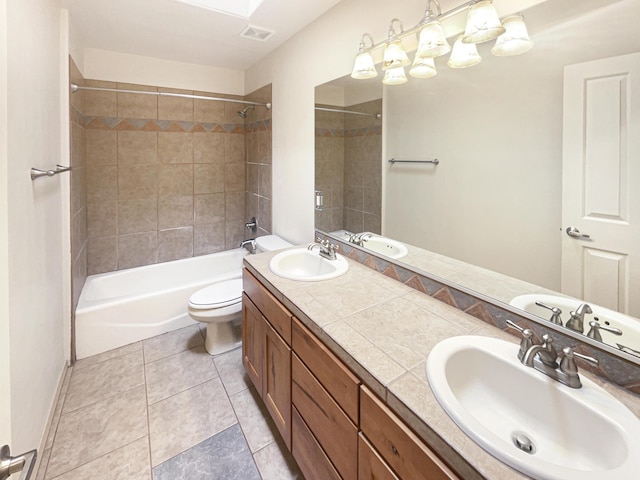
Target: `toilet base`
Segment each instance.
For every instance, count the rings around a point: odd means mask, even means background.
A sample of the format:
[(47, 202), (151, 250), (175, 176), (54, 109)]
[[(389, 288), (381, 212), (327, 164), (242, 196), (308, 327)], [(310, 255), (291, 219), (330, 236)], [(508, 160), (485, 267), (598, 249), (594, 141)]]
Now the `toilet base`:
[(242, 338), (241, 331), (241, 326), (240, 322), (224, 322), (222, 323), (208, 323), (206, 328), (205, 347), (206, 351), (211, 355), (218, 355), (234, 349), (240, 346)]

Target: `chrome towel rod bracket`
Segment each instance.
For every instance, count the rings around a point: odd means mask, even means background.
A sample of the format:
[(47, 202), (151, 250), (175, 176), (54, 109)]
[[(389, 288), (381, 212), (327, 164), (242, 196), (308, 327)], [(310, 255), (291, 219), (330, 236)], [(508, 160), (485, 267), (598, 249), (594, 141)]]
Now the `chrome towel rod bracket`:
[(31, 179), (34, 180), (38, 178), (46, 176), (51, 177), (64, 172), (70, 171), (73, 167), (62, 166), (64, 165), (57, 164), (55, 170), (43, 170), (35, 168), (31, 168), (30, 173)]
[(437, 165), (440, 163), (438, 159), (428, 160), (403, 160), (392, 158), (387, 161), (392, 164), (399, 163), (404, 163), (425, 164), (430, 164)]

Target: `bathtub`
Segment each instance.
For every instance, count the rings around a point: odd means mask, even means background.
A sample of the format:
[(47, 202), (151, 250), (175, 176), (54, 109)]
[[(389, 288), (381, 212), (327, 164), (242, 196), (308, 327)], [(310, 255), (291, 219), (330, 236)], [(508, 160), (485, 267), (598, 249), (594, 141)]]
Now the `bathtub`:
[(76, 355), (79, 359), (100, 353), (196, 323), (187, 315), (187, 301), (195, 291), (212, 284), (241, 276), (243, 258), (248, 252), (243, 248), (180, 260), (89, 276), (82, 290), (76, 311), (75, 321)]

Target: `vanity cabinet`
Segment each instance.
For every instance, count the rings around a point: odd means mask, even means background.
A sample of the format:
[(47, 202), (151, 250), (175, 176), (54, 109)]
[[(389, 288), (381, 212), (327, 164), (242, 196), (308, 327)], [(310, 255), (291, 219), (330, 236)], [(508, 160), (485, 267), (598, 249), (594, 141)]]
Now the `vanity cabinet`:
[[(312, 449), (315, 443), (321, 451), (313, 452), (303, 451), (303, 447), (294, 445), (294, 457), (302, 464), (307, 456), (321, 457), (326, 455), (342, 479), (357, 479), (358, 417), (358, 392), (359, 380), (303, 325), (295, 318), (293, 322), (292, 347), (294, 352), (292, 356), (292, 402), (302, 421), (313, 437), (314, 442), (308, 442), (305, 448)], [(316, 478), (314, 468), (304, 470), (304, 466), (300, 465), (306, 478)]]
[(262, 286), (254, 276), (245, 269), (243, 273), (243, 290), (242, 360), (246, 371), (252, 382), (261, 396), (287, 447), (291, 449), (291, 323), (293, 316), (271, 293)]
[(458, 480), (457, 476), (369, 389), (342, 362), (314, 333), (297, 319), (245, 268), (243, 272), (243, 364), (249, 376), (256, 387), (285, 442), (307, 480)]
[[(398, 478), (416, 480), (459, 480), (458, 476), (426, 445), (379, 399), (367, 388), (363, 386), (361, 390), (360, 416), (361, 440), (380, 453), (379, 457), (363, 454), (362, 460), (371, 464), (361, 466), (359, 480), (371, 480), (381, 478), (397, 478), (393, 476), (385, 476), (395, 472)], [(376, 476), (382, 471), (382, 475)]]

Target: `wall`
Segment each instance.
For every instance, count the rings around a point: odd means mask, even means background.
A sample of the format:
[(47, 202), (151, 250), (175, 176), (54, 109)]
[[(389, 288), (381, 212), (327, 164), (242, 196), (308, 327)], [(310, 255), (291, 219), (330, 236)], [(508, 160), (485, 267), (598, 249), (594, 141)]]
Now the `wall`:
[[(245, 168), (244, 121), (236, 114), (243, 104), (123, 93), (85, 91), (84, 105), (86, 130), (88, 259), (88, 273), (93, 274), (216, 252), (237, 246), (244, 236)], [(87, 80), (85, 85), (107, 88), (159, 91), (221, 97), (217, 93), (161, 88), (150, 86)]]
[[(315, 224), (319, 229), (329, 232), (344, 229), (344, 200), (345, 128), (345, 114), (316, 110), (315, 115), (315, 190), (323, 191), (323, 210), (315, 210)], [(333, 108), (330, 104), (327, 108)]]
[[(245, 142), (246, 162), (246, 175), (245, 218), (248, 220), (255, 216), (258, 226), (255, 236), (252, 232), (245, 232), (245, 238), (251, 238), (271, 233), (272, 227), (272, 156), (271, 135), (272, 131), (271, 110), (257, 105), (254, 109), (247, 110)], [(245, 100), (262, 103), (270, 103), (272, 98), (271, 85), (268, 85), (246, 96)]]
[(245, 95), (244, 83), (245, 75), (243, 71), (160, 59), (150, 57), (126, 54), (90, 48), (80, 48), (76, 45), (75, 51), (82, 54), (82, 72), (86, 78), (143, 85), (152, 85), (163, 87), (212, 92), (223, 92), (234, 95)]
[(8, 302), (10, 355), (11, 435), (12, 450), (17, 453), (37, 447), (42, 437), (64, 363), (62, 306), (64, 293), (62, 269), (70, 267), (62, 264), (63, 245), (61, 232), (63, 215), (61, 193), (63, 183), (69, 180), (64, 175), (32, 181), (29, 176), (30, 167), (50, 169), (61, 162), (61, 136), (64, 128), (61, 123), (60, 10), (57, 2), (48, 0), (7, 0), (7, 19), (0, 29), (7, 37), (7, 118), (6, 189), (1, 190), (6, 199), (0, 205), (6, 212), (0, 216), (6, 218), (7, 235), (0, 245), (8, 246), (7, 265), (2, 264), (3, 277), (8, 270)]
[[(71, 225), (70, 232), (71, 254), (71, 280), (72, 296), (71, 313), (72, 317), (70, 334), (71, 342), (75, 342), (75, 310), (87, 276), (87, 251), (88, 243), (87, 220), (86, 167), (86, 130), (84, 124), (84, 102), (85, 92), (79, 91), (69, 96), (70, 152), (71, 177), (70, 200), (70, 217)], [(75, 63), (69, 58), (69, 77), (71, 82), (80, 86), (84, 85), (84, 79)], [(72, 348), (72, 353), (76, 350)]]
[[(8, 262), (9, 258), (8, 231), (8, 168), (7, 133), (8, 126), (7, 109), (8, 92), (7, 83), (7, 4), (6, 0), (0, 0), (0, 385), (10, 385), (10, 355), (9, 290), (9, 279)], [(11, 441), (11, 401), (9, 392), (5, 390), (0, 395), (0, 443), (4, 445)]]
[[(381, 173), (380, 164), (382, 152), (381, 137), (382, 121), (373, 117), (316, 110), (315, 137), (315, 189), (323, 191), (324, 209), (315, 211), (315, 227), (325, 231), (332, 231), (343, 229), (356, 233), (366, 231), (381, 233)], [(373, 115), (381, 113), (382, 101), (378, 99), (360, 104), (347, 106), (348, 110), (366, 113)], [(331, 109), (337, 106), (326, 105)]]
[[(345, 229), (352, 232), (362, 232), (366, 231), (381, 234), (381, 206), (382, 186), (380, 165), (382, 153), (382, 120), (374, 117), (349, 114), (345, 114), (345, 189), (344, 193), (345, 203)], [(349, 106), (349, 110), (365, 113), (372, 115), (382, 114), (382, 99)]]

